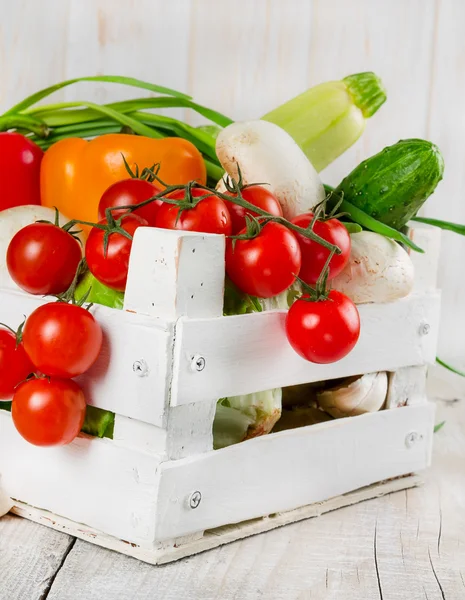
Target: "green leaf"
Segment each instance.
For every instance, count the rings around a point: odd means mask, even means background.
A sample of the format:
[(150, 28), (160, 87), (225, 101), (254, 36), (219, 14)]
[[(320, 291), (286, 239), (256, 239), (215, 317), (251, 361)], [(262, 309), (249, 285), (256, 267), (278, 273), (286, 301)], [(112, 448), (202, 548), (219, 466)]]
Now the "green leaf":
[(46, 88), (37, 92), (26, 98), (8, 110), (4, 115), (10, 115), (24, 110), (35, 104), (44, 98), (57, 91), (72, 84), (80, 82), (97, 82), (116, 83), (144, 89), (161, 94), (165, 94), (176, 97), (190, 99), (191, 97), (187, 95), (169, 88), (146, 82), (135, 78), (120, 76), (105, 76), (93, 76), (70, 79)]
[(434, 426), (433, 432), (435, 433), (442, 429), (446, 422), (447, 421), (443, 421), (438, 424)]
[(465, 235), (465, 225), (461, 224), (458, 224), (446, 221), (436, 219), (421, 217), (415, 217), (411, 220), (418, 222), (426, 224), (440, 228), (444, 230), (451, 231), (460, 235)]
[(86, 406), (86, 417), (81, 431), (92, 436), (102, 438), (106, 437), (107, 438), (113, 439), (115, 415), (114, 413), (89, 405)]
[(11, 412), (11, 408), (12, 402), (10, 401), (5, 401), (7, 402), (1, 401), (0, 402), (0, 410), (4, 410), (10, 412)]
[(461, 371), (445, 362), (438, 357), (436, 357), (436, 363), (450, 371), (457, 375), (462, 376), (460, 377), (465, 377), (465, 372)]
[(109, 288), (100, 282), (88, 271), (80, 281), (75, 291), (75, 299), (77, 302), (81, 301), (87, 294), (86, 301), (93, 304), (98, 304), (119, 310), (123, 309), (124, 301), (124, 293)]
[(374, 232), (395, 240), (420, 253), (424, 253), (425, 252), (404, 234), (393, 228), (375, 219), (357, 207), (345, 200), (343, 200), (339, 208), (341, 212), (347, 212), (352, 220), (362, 226)]

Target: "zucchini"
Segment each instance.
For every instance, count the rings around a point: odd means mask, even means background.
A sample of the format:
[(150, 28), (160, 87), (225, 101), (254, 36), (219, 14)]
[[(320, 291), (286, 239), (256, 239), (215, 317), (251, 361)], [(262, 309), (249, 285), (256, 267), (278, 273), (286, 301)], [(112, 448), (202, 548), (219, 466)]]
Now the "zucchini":
[(379, 221), (397, 230), (401, 230), (411, 218), (415, 216), (425, 201), (433, 192), (443, 176), (444, 162), (438, 147), (429, 141), (418, 139), (406, 139), (386, 148), (358, 165), (339, 185), (334, 191), (334, 198), (342, 198)]

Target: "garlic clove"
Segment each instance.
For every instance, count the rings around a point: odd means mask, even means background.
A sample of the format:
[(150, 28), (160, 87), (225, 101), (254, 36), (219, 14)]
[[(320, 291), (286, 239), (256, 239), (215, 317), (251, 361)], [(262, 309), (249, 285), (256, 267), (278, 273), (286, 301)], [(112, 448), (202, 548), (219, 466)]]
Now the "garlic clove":
[(386, 372), (377, 372), (362, 375), (356, 378), (349, 378), (344, 380), (334, 387), (317, 392), (317, 401), (320, 408), (336, 418), (340, 418), (358, 415), (369, 412), (376, 412), (382, 408), (387, 397), (388, 379)]

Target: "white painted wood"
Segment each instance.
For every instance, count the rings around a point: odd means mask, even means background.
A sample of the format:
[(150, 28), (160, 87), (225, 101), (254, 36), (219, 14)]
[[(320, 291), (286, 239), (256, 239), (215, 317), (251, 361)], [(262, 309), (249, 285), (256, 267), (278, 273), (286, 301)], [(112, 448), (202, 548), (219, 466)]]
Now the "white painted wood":
[(289, 511), (282, 512), (236, 524), (220, 527), (207, 531), (199, 538), (181, 543), (181, 539), (168, 543), (164, 547), (144, 548), (136, 544), (131, 544), (91, 528), (86, 527), (55, 514), (33, 507), (21, 502), (15, 502), (12, 513), (55, 530), (69, 534), (83, 540), (154, 565), (164, 564), (203, 552), (214, 548), (286, 525), (322, 515), (322, 514), (374, 498), (378, 498), (397, 491), (407, 489), (421, 484), (421, 478), (415, 474), (371, 485), (337, 497)]
[[(435, 358), (439, 316), (439, 295), (435, 292), (425, 294), (415, 294), (396, 302), (379, 305), (361, 305), (359, 309), (361, 320), (361, 335), (356, 347), (347, 357), (336, 363), (325, 365), (312, 364), (299, 357), (288, 344), (284, 330), (285, 310), (215, 319), (179, 320), (175, 342), (178, 348), (175, 358), (174, 375), (172, 387), (171, 404), (181, 404), (213, 397), (223, 397), (254, 392), (272, 388), (383, 370), (394, 370), (399, 367), (433, 362)], [(192, 361), (194, 356), (202, 356), (205, 360), (205, 367), (201, 372), (191, 369)], [(430, 326), (427, 335), (422, 335), (420, 330), (423, 323)]]
[[(95, 305), (91, 310), (101, 326), (104, 334), (102, 349), (97, 361), (86, 374), (77, 378), (78, 383), (83, 387), (86, 397), (87, 403), (123, 415), (160, 426), (164, 425), (165, 404), (170, 356), (171, 335), (169, 326), (160, 319), (156, 319)], [(10, 290), (0, 290), (0, 315), (2, 321), (15, 328), (38, 306), (54, 299), (45, 299)], [(134, 364), (142, 361), (147, 368), (146, 374), (140, 378)]]
[(439, 229), (417, 223), (411, 223), (409, 226), (409, 236), (418, 246), (424, 250), (424, 255), (409, 249), (409, 254), (414, 266), (415, 277), (414, 282), (414, 291), (429, 291), (437, 289), (437, 285), (439, 264), (441, 239), (441, 232)]
[[(465, 91), (465, 82), (460, 76), (465, 48), (465, 41), (455, 24), (465, 22), (465, 3), (452, 0), (442, 0), (436, 3), (436, 16), (432, 49), (433, 53), (431, 65), (431, 85), (428, 98), (429, 110), (429, 117), (427, 125), (427, 136), (437, 144), (444, 156), (445, 166), (444, 179), (439, 186), (436, 194), (425, 204), (424, 216), (461, 223), (465, 223), (465, 206), (463, 200), (463, 166), (465, 159), (465, 146), (463, 132), (463, 109), (461, 98)], [(463, 308), (463, 298), (465, 294), (465, 281), (462, 275), (461, 261), (465, 253), (465, 238), (450, 232), (443, 232), (442, 251), (439, 272), (439, 284), (443, 291), (444, 302), (441, 321), (441, 328), (438, 354), (445, 360), (465, 371), (465, 339), (461, 333), (465, 328), (465, 312)], [(465, 391), (465, 379), (454, 377), (456, 386)]]
[(73, 547), (75, 538), (11, 515), (7, 515), (0, 519), (0, 599), (5, 600), (43, 600), (49, 592), (54, 580), (56, 573), (60, 568), (63, 560)]
[(425, 364), (420, 366), (402, 367), (393, 372), (389, 373), (389, 379), (388, 392), (386, 402), (386, 409), (423, 404), (427, 401), (426, 388), (426, 380), (428, 367)]
[(23, 500), (30, 504), (56, 513), (123, 539), (151, 547), (154, 536), (156, 501), (157, 471), (161, 457), (119, 447), (110, 440), (93, 438), (81, 435), (69, 445), (63, 447), (37, 448), (21, 438), (14, 427), (9, 413), (0, 410), (0, 456), (14, 456), (14, 460), (3, 460), (0, 467), (3, 488), (10, 497)]
[[(224, 281), (224, 256), (225, 240), (223, 236), (147, 228), (142, 228), (135, 234), (131, 257), (127, 289), (125, 297), (125, 309), (137, 312), (173, 320), (182, 316), (193, 317), (219, 317), (223, 311)], [(195, 406), (188, 399), (187, 406), (170, 409), (167, 426), (167, 456), (174, 459), (213, 449), (212, 426), (218, 396), (211, 392), (201, 398), (206, 401)], [(170, 361), (174, 352), (184, 352), (179, 346), (169, 350)], [(195, 370), (196, 357), (192, 357), (190, 368)], [(174, 340), (178, 335), (177, 325), (174, 331)], [(166, 393), (172, 393), (169, 386)]]
[(131, 254), (127, 287), (125, 295), (125, 309), (131, 311), (175, 321), (179, 316), (200, 317), (221, 316), (223, 307), (224, 277), (224, 256), (225, 240), (224, 236), (150, 228), (140, 228), (135, 234)]
[(167, 435), (166, 429), (152, 425), (148, 423), (131, 418), (119, 415), (115, 415), (115, 420), (113, 438), (113, 443), (119, 446), (153, 454), (163, 455), (166, 451)]
[[(382, 411), (346, 419), (340, 419), (257, 438), (221, 450), (162, 464), (161, 469), (156, 528), (156, 540), (172, 538), (202, 529), (206, 529), (318, 502), (385, 479), (402, 475), (426, 468), (430, 464), (431, 440), (433, 434), (434, 404), (406, 407), (401, 410)], [(200, 504), (194, 510), (189, 507), (190, 494), (198, 490), (202, 496)], [(409, 445), (405, 440), (412, 431), (417, 433), (416, 443)]]

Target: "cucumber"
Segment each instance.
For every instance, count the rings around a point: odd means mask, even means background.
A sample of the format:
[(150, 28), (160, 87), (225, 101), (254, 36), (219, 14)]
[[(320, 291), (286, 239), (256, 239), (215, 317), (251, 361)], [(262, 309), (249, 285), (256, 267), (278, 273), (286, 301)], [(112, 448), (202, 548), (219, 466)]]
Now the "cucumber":
[(402, 229), (410, 219), (414, 217), (425, 201), (433, 192), (443, 176), (444, 162), (439, 149), (431, 142), (419, 139), (406, 139), (386, 148), (358, 165), (339, 185), (334, 191), (334, 198), (342, 198), (364, 211), (377, 220), (398, 230)]

